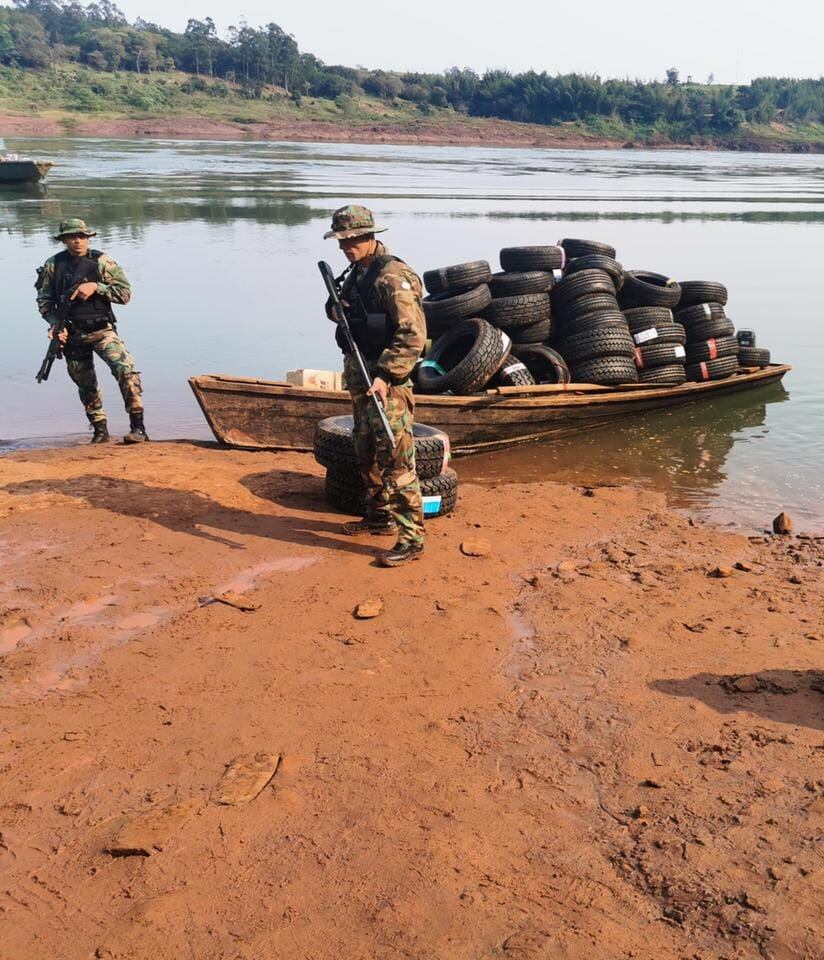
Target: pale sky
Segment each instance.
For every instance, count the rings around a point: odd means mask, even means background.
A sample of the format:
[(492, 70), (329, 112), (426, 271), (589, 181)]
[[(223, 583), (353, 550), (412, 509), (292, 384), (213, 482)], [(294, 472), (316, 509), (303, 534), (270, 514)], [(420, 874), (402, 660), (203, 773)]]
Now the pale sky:
[(818, 78), (824, 74), (824, 3), (818, 0), (633, 0), (521, 0), (517, 3), (470, 0), (407, 0), (403, 2), (331, 2), (327, 0), (281, 3), (262, 0), (117, 0), (130, 21), (138, 16), (175, 29), (183, 29), (188, 18), (212, 16), (221, 32), (244, 17), (252, 27), (273, 21), (295, 36), (302, 50), (316, 54), (324, 62), (399, 70), (441, 71), (452, 66), (538, 71), (599, 73), (602, 77), (662, 78), (670, 65), (701, 82), (712, 72), (718, 82), (745, 82), (756, 76), (801, 76)]

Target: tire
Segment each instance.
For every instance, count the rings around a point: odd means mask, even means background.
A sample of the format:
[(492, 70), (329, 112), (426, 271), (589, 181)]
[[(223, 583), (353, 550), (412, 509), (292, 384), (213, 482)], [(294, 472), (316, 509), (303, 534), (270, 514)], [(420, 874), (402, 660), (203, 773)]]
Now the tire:
[(623, 284), (624, 276), (622, 265), (612, 258), (596, 254), (576, 257), (569, 261), (565, 269), (565, 276), (571, 276), (583, 271), (593, 269), (600, 270), (606, 273), (612, 278), (614, 287), (616, 292), (620, 290)]
[(714, 339), (733, 336), (735, 332), (734, 325), (732, 321), (726, 318), (724, 319), (710, 320), (700, 324), (694, 325), (688, 329), (687, 334), (688, 343), (696, 343)]
[(619, 310), (608, 310), (588, 314), (568, 321), (563, 327), (563, 336), (568, 337), (609, 324), (614, 324), (624, 330), (628, 329), (624, 316)]
[(678, 364), (684, 365), (686, 361), (686, 355), (685, 348), (679, 344), (654, 343), (635, 348), (635, 361), (638, 369), (642, 370), (664, 366), (672, 366)]
[(680, 324), (671, 323), (639, 330), (631, 334), (637, 347), (652, 343), (679, 344), (683, 346), (686, 342), (686, 332)]
[(677, 321), (687, 327), (697, 324), (706, 322), (711, 319), (724, 319), (726, 316), (724, 306), (719, 303), (707, 302), (701, 304), (688, 307), (684, 309), (679, 309), (676, 314)]
[(580, 362), (571, 367), (573, 382), (612, 385), (625, 383), (638, 382), (638, 373), (633, 359), (623, 356), (615, 357), (601, 357)]
[(711, 338), (705, 341), (688, 343), (686, 352), (687, 362), (693, 364), (703, 361), (714, 360), (721, 357), (738, 356), (740, 348), (736, 336), (726, 336), (717, 338)]
[(565, 258), (564, 252), (560, 247), (551, 245), (542, 246), (524, 246), (503, 248), (500, 252), (500, 263), (503, 270), (515, 272), (529, 271), (550, 271), (563, 269)]
[(771, 358), (770, 351), (764, 348), (750, 347), (746, 347), (740, 346), (738, 350), (738, 360), (741, 367), (764, 367), (770, 364)]
[(570, 382), (571, 377), (569, 369), (563, 357), (556, 351), (545, 345), (522, 343), (517, 343), (513, 344), (512, 355), (525, 364), (536, 383), (562, 384)]
[(431, 325), (434, 329), (442, 328), (469, 318), (478, 316), (491, 302), (491, 293), (487, 285), (481, 285), (463, 293), (454, 295), (450, 294), (437, 294), (423, 299), (423, 306), (428, 329)]
[(674, 323), (674, 316), (671, 309), (663, 307), (635, 307), (623, 311), (631, 332), (641, 329), (646, 329), (654, 326)]
[[(330, 469), (327, 473), (325, 484), (326, 497), (330, 504), (348, 513), (363, 516), (366, 508), (365, 493), (359, 474), (348, 471), (334, 470)], [(421, 493), (424, 500), (424, 520), (451, 513), (454, 509), (457, 501), (458, 485), (457, 476), (454, 470), (447, 468), (442, 475), (420, 480)]]
[(497, 328), (507, 335), (513, 342), (526, 343), (546, 343), (550, 338), (552, 330), (552, 320), (546, 320), (526, 326), (512, 327), (501, 325)]
[(531, 294), (548, 293), (553, 287), (555, 282), (552, 274), (548, 272), (536, 270), (532, 271), (508, 272), (499, 272), (491, 275), (490, 286), (493, 298), (498, 298)]
[(497, 376), (494, 382), (495, 386), (519, 386), (534, 385), (536, 382), (528, 368), (512, 351)]
[(482, 389), (499, 370), (509, 353), (512, 339), (481, 318), (472, 318), (452, 327), (434, 343), (428, 357), (421, 363), (418, 378), (420, 392), (425, 393), (443, 393), (448, 391), (458, 395), (467, 395)]
[(546, 293), (539, 293), (505, 297), (493, 299), (481, 313), (482, 317), (495, 326), (511, 328), (526, 326), (542, 321), (549, 320), (551, 313), (550, 296)]
[(480, 260), (448, 266), (424, 272), (423, 277), (424, 283), (429, 294), (458, 293), (468, 291), (480, 285), (488, 284), (492, 275), (489, 263), (484, 260)]
[(560, 345), (560, 352), (569, 365), (574, 365), (585, 360), (609, 356), (634, 358), (636, 349), (633, 340), (627, 329), (616, 324), (608, 324), (567, 337)]
[(616, 249), (609, 245), (601, 242), (579, 239), (566, 239), (560, 240), (558, 245), (563, 248), (569, 260), (590, 255), (600, 255), (614, 260), (616, 256)]
[[(353, 435), (353, 416), (332, 417), (319, 421), (316, 427), (314, 441), (314, 455), (317, 462), (328, 469), (358, 474), (358, 465)], [(422, 479), (427, 479), (441, 473), (446, 469), (450, 459), (450, 446), (448, 436), (438, 429), (415, 421), (413, 428), (417, 475)]]
[(615, 295), (615, 287), (612, 277), (603, 270), (590, 269), (567, 275), (553, 289), (552, 300), (557, 309), (562, 309), (567, 305), (585, 295), (600, 294)]
[(567, 305), (557, 308), (559, 316), (565, 321), (569, 323), (594, 313), (613, 312), (621, 312), (615, 295), (598, 293), (581, 296)]
[(739, 363), (737, 356), (731, 356), (686, 366), (686, 377), (688, 381), (703, 381), (725, 379), (738, 371)]
[(686, 372), (683, 364), (675, 364), (655, 367), (648, 369), (639, 370), (638, 374), (639, 382), (648, 383), (654, 383), (666, 386), (679, 386), (686, 382)]
[(686, 281), (681, 283), (681, 298), (679, 302), (679, 307), (686, 307), (707, 302), (714, 302), (725, 306), (728, 301), (728, 292), (726, 287), (721, 283), (705, 281)]
[(677, 282), (663, 275), (646, 271), (627, 271), (624, 276), (624, 283), (620, 295), (621, 304), (623, 308), (632, 308), (644, 306), (658, 306), (673, 309), (678, 303), (681, 296), (681, 288)]

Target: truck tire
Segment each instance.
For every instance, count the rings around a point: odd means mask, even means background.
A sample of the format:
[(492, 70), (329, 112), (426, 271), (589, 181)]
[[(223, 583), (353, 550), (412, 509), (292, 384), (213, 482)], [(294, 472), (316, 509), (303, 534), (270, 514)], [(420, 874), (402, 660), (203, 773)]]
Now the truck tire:
[(546, 343), (550, 338), (552, 330), (552, 320), (545, 320), (525, 326), (511, 327), (502, 324), (498, 325), (498, 329), (509, 336), (513, 342), (528, 343)]
[(559, 346), (559, 350), (567, 363), (574, 366), (581, 361), (602, 357), (617, 356), (633, 358), (636, 350), (633, 340), (627, 329), (616, 324), (608, 324), (573, 335), (564, 339)]
[[(365, 489), (360, 478), (359, 474), (344, 470), (330, 469), (327, 473), (325, 484), (326, 497), (330, 504), (347, 513), (364, 516), (366, 508)], [(452, 513), (457, 502), (458, 484), (457, 476), (454, 470), (447, 468), (442, 474), (420, 481), (421, 494), (424, 502), (424, 520)]]
[(702, 361), (713, 360), (723, 357), (739, 355), (740, 348), (736, 336), (725, 336), (697, 342), (692, 341), (687, 345), (686, 352), (687, 363), (694, 364)]
[(557, 307), (557, 313), (565, 323), (570, 323), (594, 313), (613, 312), (621, 312), (618, 303), (614, 294), (595, 293), (582, 296), (566, 305)]
[(648, 271), (627, 271), (624, 276), (624, 282), (620, 295), (620, 301), (623, 308), (631, 308), (645, 306), (658, 306), (673, 309), (678, 303), (681, 296), (681, 290), (679, 284), (674, 280), (663, 275)]
[(692, 364), (686, 366), (686, 376), (688, 381), (704, 381), (724, 379), (736, 373), (739, 367), (739, 361), (737, 356), (731, 356), (708, 361)]
[(706, 322), (709, 320), (726, 319), (725, 307), (719, 303), (709, 302), (704, 303), (687, 307), (687, 308), (677, 310), (675, 317), (677, 321), (687, 327), (697, 324)]
[(442, 328), (469, 318), (478, 316), (489, 304), (492, 299), (488, 285), (481, 285), (460, 294), (441, 293), (424, 298), (423, 306), (427, 327)]
[(554, 287), (552, 295), (553, 304), (560, 309), (585, 295), (592, 294), (602, 294), (615, 295), (615, 286), (612, 277), (603, 270), (589, 269), (567, 275)]
[(637, 307), (624, 310), (624, 315), (633, 334), (638, 329), (644, 329), (663, 324), (670, 324), (674, 322), (673, 311), (665, 307)]
[(675, 364), (655, 367), (638, 371), (639, 382), (648, 383), (655, 383), (664, 386), (679, 386), (686, 382), (686, 372), (683, 364)]
[(567, 277), (586, 270), (594, 269), (603, 271), (611, 277), (616, 293), (620, 290), (623, 284), (623, 266), (611, 257), (595, 254), (590, 254), (583, 256), (576, 257), (568, 262), (564, 272)]
[(564, 249), (567, 258), (571, 260), (577, 258), (590, 255), (600, 255), (614, 260), (616, 257), (616, 249), (610, 245), (600, 242), (581, 239), (572, 239), (568, 238), (559, 241), (558, 245)]
[(572, 381), (576, 383), (587, 383), (609, 385), (638, 382), (638, 374), (634, 359), (624, 356), (615, 356), (611, 357), (600, 357), (580, 362), (571, 366)]
[(503, 270), (508, 272), (535, 271), (550, 271), (563, 269), (565, 258), (564, 252), (559, 246), (549, 245), (541, 246), (524, 246), (503, 248), (500, 252), (500, 263)]
[(511, 352), (497, 376), (494, 382), (496, 386), (519, 386), (534, 385), (536, 382), (528, 368), (515, 354)]
[(735, 331), (733, 322), (727, 318), (711, 320), (691, 326), (687, 331), (688, 343), (696, 343), (705, 341), (714, 338), (730, 337), (734, 335)]
[(421, 393), (440, 393), (451, 392), (458, 395), (467, 395), (480, 390), (491, 380), (502, 366), (510, 350), (512, 339), (481, 318), (472, 318), (452, 327), (434, 343), (426, 359), (419, 366), (418, 383)]
[(550, 298), (548, 293), (538, 293), (504, 297), (493, 299), (483, 310), (480, 315), (493, 325), (510, 328), (525, 326), (550, 319), (551, 311)]
[(510, 354), (525, 364), (536, 383), (562, 384), (570, 382), (570, 371), (563, 357), (553, 349), (543, 344), (515, 343)]
[(489, 283), (492, 275), (489, 263), (483, 259), (444, 267), (424, 272), (423, 280), (429, 294), (458, 293), (468, 291), (476, 287)]
[(728, 291), (724, 284), (707, 281), (686, 281), (681, 283), (681, 298), (679, 302), (679, 307), (686, 307), (707, 302), (714, 302), (725, 306), (728, 301)]
[(740, 346), (738, 352), (738, 360), (741, 367), (764, 367), (770, 364), (771, 356), (769, 350), (764, 348), (750, 347), (746, 347)]
[(681, 324), (671, 323), (638, 330), (632, 333), (633, 339), (637, 346), (653, 343), (679, 344), (683, 346), (686, 342), (686, 332)]
[[(358, 466), (353, 435), (353, 416), (334, 416), (320, 421), (316, 427), (314, 441), (314, 457), (317, 462), (328, 469), (358, 473)], [(447, 468), (450, 458), (450, 445), (448, 436), (442, 431), (426, 424), (415, 422), (413, 428), (417, 475), (423, 480), (440, 474)]]
[(685, 347), (679, 344), (663, 343), (653, 343), (635, 348), (635, 362), (639, 370), (643, 370), (663, 366), (671, 366), (677, 364), (685, 365), (686, 360)]
[(528, 294), (548, 293), (553, 287), (555, 282), (552, 274), (545, 271), (532, 270), (534, 271), (502, 272), (491, 274), (490, 287), (493, 298), (498, 298)]

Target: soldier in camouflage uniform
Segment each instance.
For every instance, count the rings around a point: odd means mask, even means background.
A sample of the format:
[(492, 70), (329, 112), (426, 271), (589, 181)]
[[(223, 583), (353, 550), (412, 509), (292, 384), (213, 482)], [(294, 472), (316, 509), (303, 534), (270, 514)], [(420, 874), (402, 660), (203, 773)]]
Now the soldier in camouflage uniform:
[(78, 388), (80, 398), (93, 431), (92, 443), (103, 443), (110, 439), (93, 361), (93, 353), (105, 362), (118, 382), (130, 420), (130, 431), (123, 439), (127, 444), (147, 441), (143, 418), (142, 384), (132, 357), (116, 331), (116, 323), (111, 304), (129, 304), (132, 290), (123, 270), (106, 254), (89, 248), (89, 239), (97, 235), (80, 219), (74, 218), (62, 222), (55, 240), (62, 241), (67, 249), (48, 259), (39, 271), (36, 285), (38, 310), (50, 326), (48, 335), (51, 339), (58, 305), (62, 297), (69, 292), (73, 304), (67, 328), (58, 336), (63, 344), (68, 374)]
[[(323, 238), (335, 238), (351, 265), (345, 275), (341, 291), (355, 339), (373, 379), (369, 389), (362, 383), (355, 360), (347, 355), (344, 362), (344, 379), (352, 397), (355, 445), (367, 497), (367, 514), (362, 521), (347, 523), (342, 529), (349, 534), (396, 535), (396, 545), (380, 557), (382, 565), (396, 566), (421, 556), (424, 536), (422, 497), (416, 472), (414, 443), (412, 431), (414, 408), (411, 373), (423, 349), (426, 337), (421, 281), (415, 272), (374, 237), (384, 230), (376, 228), (372, 213), (363, 206), (349, 205), (334, 212), (331, 229)], [(382, 433), (378, 417), (369, 398), (378, 395), (397, 442), (392, 450)]]

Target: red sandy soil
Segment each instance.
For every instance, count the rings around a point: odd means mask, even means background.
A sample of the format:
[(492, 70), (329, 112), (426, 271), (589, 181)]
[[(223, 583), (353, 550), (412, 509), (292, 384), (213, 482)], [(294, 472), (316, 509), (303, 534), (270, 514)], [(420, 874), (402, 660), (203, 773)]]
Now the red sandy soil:
[[(225, 451), (208, 445), (166, 443), (17, 453), (0, 460), (2, 611), (0, 622), (0, 956), (3, 960), (220, 958), (474, 960), (499, 957), (550, 960), (819, 960), (824, 954), (824, 785), (823, 538), (744, 536), (694, 524), (667, 509), (661, 496), (627, 487), (582, 488), (549, 483), (463, 488), (455, 515), (430, 522), (424, 559), (395, 571), (371, 565), (379, 543), (340, 536), (340, 516), (323, 503), (321, 471), (309, 456)], [(232, 759), (260, 753), (283, 755), (279, 770), (254, 800), (233, 807), (217, 804), (221, 778)], [(144, 832), (142, 854), (115, 856), (110, 851), (125, 828)], [(229, 588), (259, 607), (250, 612), (197, 599)], [(485, 537), (493, 546), (488, 556), (464, 557), (459, 546), (468, 537)], [(356, 603), (381, 597), (384, 611), (373, 620), (354, 619)], [(727, 578), (707, 574), (739, 563)]]
[(376, 123), (372, 124), (353, 124), (308, 120), (284, 120), (267, 123), (244, 124), (197, 117), (167, 117), (143, 119), (124, 119), (78, 118), (69, 131), (60, 120), (47, 117), (0, 114), (0, 128), (6, 137), (84, 136), (97, 137), (140, 137), (202, 139), (383, 143), (408, 143), (438, 145), (586, 148), (613, 148), (622, 146), (624, 141), (588, 137), (561, 127), (552, 128), (504, 121), (488, 120), (450, 124), (421, 121), (415, 124)]

